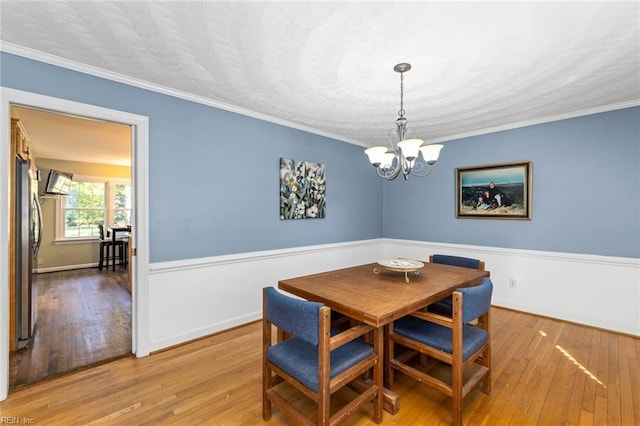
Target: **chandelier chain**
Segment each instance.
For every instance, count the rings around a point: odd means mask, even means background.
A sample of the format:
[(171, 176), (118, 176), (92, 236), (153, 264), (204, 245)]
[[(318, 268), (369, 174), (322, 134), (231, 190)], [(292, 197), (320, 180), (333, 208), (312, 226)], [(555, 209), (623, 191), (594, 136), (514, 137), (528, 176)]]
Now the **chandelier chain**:
[(403, 86), (404, 88), (403, 81), (403, 72), (401, 72), (400, 75), (400, 87), (401, 91), (400, 98), (400, 109), (398, 112), (400, 118), (403, 118), (405, 111), (403, 105)]

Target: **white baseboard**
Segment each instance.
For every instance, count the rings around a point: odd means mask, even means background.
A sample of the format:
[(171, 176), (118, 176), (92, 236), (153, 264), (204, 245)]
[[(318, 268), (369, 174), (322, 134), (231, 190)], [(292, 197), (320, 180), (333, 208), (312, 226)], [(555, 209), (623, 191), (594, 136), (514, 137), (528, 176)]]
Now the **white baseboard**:
[(36, 268), (33, 272), (37, 274), (44, 273), (62, 271), (80, 269), (90, 268), (94, 268), (98, 267), (98, 262), (94, 263), (84, 264), (72, 265), (68, 265), (52, 267), (44, 268)]
[(252, 312), (245, 315), (217, 322), (217, 323), (193, 329), (184, 333), (157, 340), (151, 344), (151, 352), (156, 351), (180, 344), (206, 336), (210, 335), (255, 321), (261, 319), (262, 315), (261, 311), (256, 312)]

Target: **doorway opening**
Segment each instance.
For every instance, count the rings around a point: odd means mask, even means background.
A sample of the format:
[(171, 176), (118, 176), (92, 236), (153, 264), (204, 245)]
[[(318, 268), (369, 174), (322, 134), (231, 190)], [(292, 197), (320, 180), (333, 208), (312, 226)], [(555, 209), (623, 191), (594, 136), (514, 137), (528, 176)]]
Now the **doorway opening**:
[[(9, 129), (11, 118), (11, 109), (15, 106), (56, 113), (66, 117), (71, 116), (102, 122), (118, 123), (129, 127), (130, 141), (129, 149), (131, 164), (130, 179), (134, 202), (131, 208), (131, 218), (132, 230), (129, 241), (129, 246), (135, 254), (127, 265), (127, 269), (131, 276), (130, 310), (131, 322), (129, 329), (128, 352), (139, 357), (149, 355), (148, 326), (146, 319), (148, 311), (148, 177), (148, 118), (133, 114), (12, 89), (0, 88), (2, 92), (1, 115)], [(7, 398), (9, 389), (9, 350), (10, 346), (8, 330), (13, 317), (9, 314), (10, 298), (11, 278), (7, 272), (0, 276), (0, 331), (0, 338), (4, 343), (5, 350), (0, 351), (0, 401)], [(9, 207), (4, 200), (0, 212), (0, 240), (9, 241), (8, 229), (10, 228)], [(1, 148), (6, 155), (2, 155), (3, 168), (8, 171), (11, 157), (9, 132), (4, 133), (0, 136)], [(9, 244), (5, 247), (0, 247), (0, 270), (9, 271)], [(1, 173), (0, 178), (0, 187), (10, 188), (10, 173)], [(57, 200), (52, 199), (50, 204), (56, 204)], [(54, 274), (62, 271), (49, 270)], [(122, 271), (116, 271), (115, 276)]]
[[(10, 390), (54, 376), (131, 354), (131, 276), (124, 248), (128, 246), (128, 232), (118, 236), (117, 244), (103, 230), (115, 225), (121, 229), (131, 229), (133, 199), (131, 156), (132, 126), (18, 105), (11, 105), (13, 139), (20, 142), (22, 152), (17, 152), (17, 163), (28, 164), (35, 178), (24, 183), (39, 201), (38, 214), (24, 214), (38, 218), (30, 228), (36, 236), (21, 235), (20, 225), (14, 236), (32, 246), (31, 256), (17, 256), (15, 270), (25, 271), (24, 277), (16, 281), (16, 297), (10, 292), (10, 311), (17, 312), (17, 344), (13, 344), (14, 328), (10, 321)], [(114, 257), (110, 267), (102, 268), (105, 249), (114, 255), (118, 246), (118, 268)], [(25, 295), (30, 296), (29, 304), (22, 301)]]

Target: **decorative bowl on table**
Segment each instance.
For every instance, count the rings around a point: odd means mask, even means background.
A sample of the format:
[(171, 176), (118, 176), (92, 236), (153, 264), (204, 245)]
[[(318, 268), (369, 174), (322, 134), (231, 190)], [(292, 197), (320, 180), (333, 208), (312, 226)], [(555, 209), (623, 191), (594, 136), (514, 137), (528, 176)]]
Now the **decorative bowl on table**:
[[(424, 267), (424, 263), (419, 261), (409, 259), (399, 258), (395, 258), (393, 259), (388, 259), (376, 262), (384, 269), (391, 271), (400, 272), (404, 273), (405, 282), (409, 284), (409, 278), (408, 274), (411, 273), (418, 275), (421, 268)], [(373, 272), (378, 275), (381, 271), (379, 268), (375, 268)]]

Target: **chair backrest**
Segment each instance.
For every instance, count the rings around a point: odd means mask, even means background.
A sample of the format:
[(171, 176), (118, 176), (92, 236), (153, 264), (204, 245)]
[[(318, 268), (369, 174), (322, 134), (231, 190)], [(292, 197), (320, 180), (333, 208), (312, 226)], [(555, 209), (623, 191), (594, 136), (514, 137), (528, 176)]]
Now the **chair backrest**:
[(493, 286), (491, 279), (485, 276), (480, 284), (476, 286), (457, 289), (456, 291), (462, 293), (462, 322), (466, 323), (483, 315), (490, 309)]
[(484, 262), (477, 259), (456, 256), (444, 255), (431, 255), (429, 259), (431, 263), (445, 264), (447, 265), (464, 267), (466, 268), (484, 270)]
[(319, 310), (323, 305), (322, 303), (312, 302), (287, 296), (279, 292), (274, 287), (268, 287), (264, 289), (265, 303), (265, 318), (279, 328), (314, 345), (318, 345), (319, 339)]
[(105, 239), (104, 227), (103, 224), (98, 224), (99, 232), (100, 239), (103, 240)]

